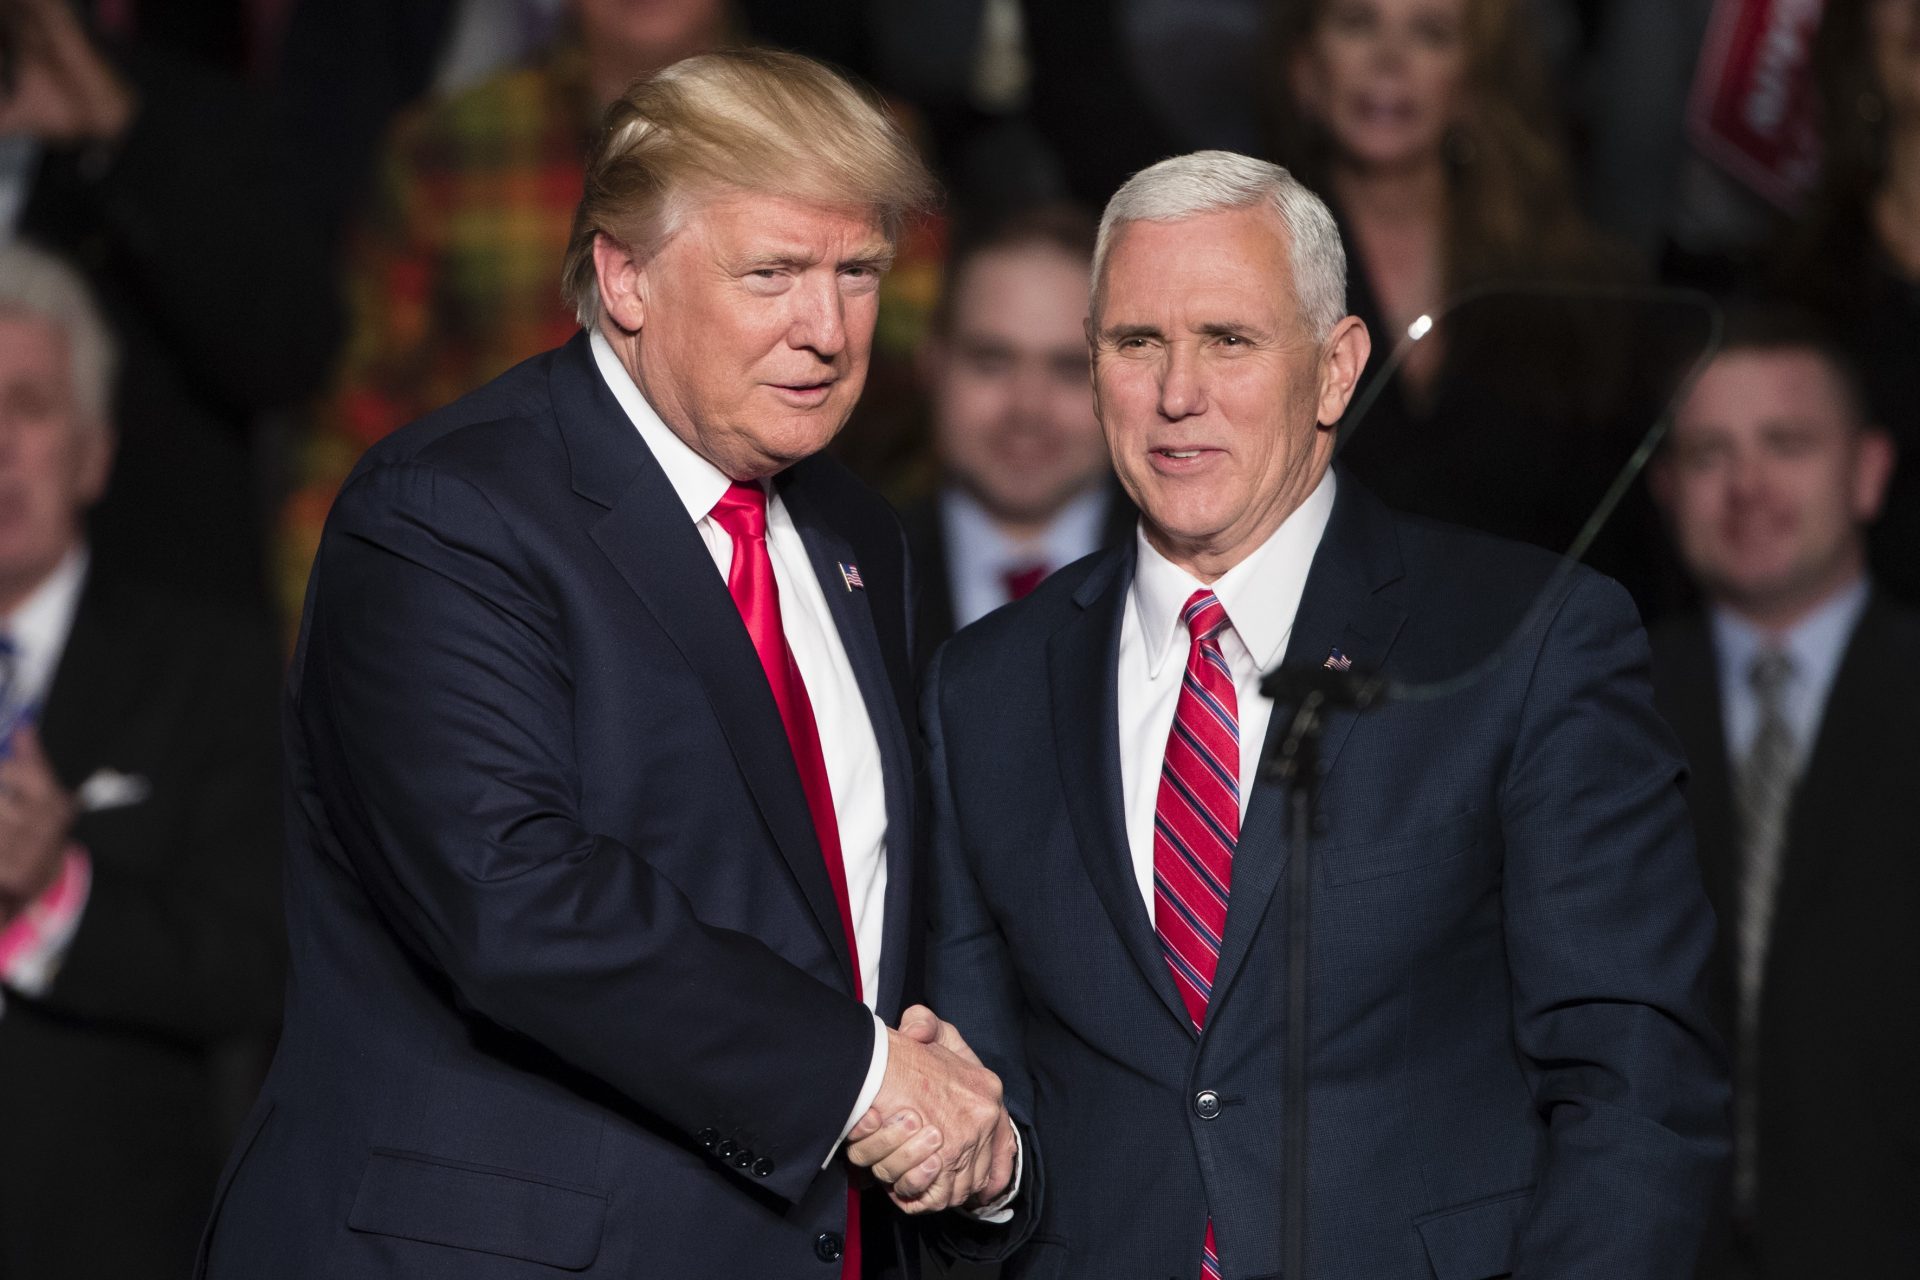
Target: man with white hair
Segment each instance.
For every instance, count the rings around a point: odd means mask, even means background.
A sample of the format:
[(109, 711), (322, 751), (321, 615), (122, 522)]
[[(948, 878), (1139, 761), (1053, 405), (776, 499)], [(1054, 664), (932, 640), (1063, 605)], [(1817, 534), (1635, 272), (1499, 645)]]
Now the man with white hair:
[(0, 249), (0, 1135), (0, 1280), (168, 1280), (186, 1273), (235, 1115), (278, 1017), (282, 969), (278, 883), (279, 809), (274, 707), (279, 654), (268, 629), (244, 615), (155, 589), (86, 538), (85, 516), (107, 483), (115, 439), (108, 411), (115, 353), (109, 332), (78, 274), (50, 255), (18, 243)]
[(993, 1078), (949, 1033), (937, 1044), (893, 1029), (931, 1023), (916, 1010), (916, 746), (902, 713), (913, 697), (903, 535), (889, 508), (819, 452), (847, 419), (867, 373), (879, 286), (904, 220), (930, 197), (930, 181), (902, 135), (871, 102), (823, 67), (787, 53), (698, 55), (633, 84), (607, 114), (562, 272), (583, 333), (373, 447), (340, 493), (316, 559), (289, 689), (291, 982), (282, 1044), (213, 1214), (202, 1273), (220, 1280), (653, 1275), (861, 1280), (904, 1265), (891, 1214), (844, 1159), (843, 1140), (868, 1111), (915, 1114), (939, 1144), (886, 1173), (894, 1200), (913, 1211), (992, 1205), (1013, 1174), (1017, 1141)]
[(1291, 717), (1261, 694), (1261, 673), (1278, 665), (1379, 672), (1398, 685), (1427, 686), (1470, 670), (1514, 637), (1482, 678), (1432, 697), (1328, 716), (1316, 833), (1307, 1030), (1306, 1271), (1315, 1280), (1474, 1280), (1493, 1276), (1686, 1277), (1725, 1147), (1726, 1078), (1702, 992), (1714, 927), (1692, 861), (1678, 752), (1651, 705), (1644, 635), (1621, 588), (1533, 549), (1394, 515), (1331, 464), (1338, 423), (1370, 350), (1366, 331), (1344, 308), (1344, 256), (1327, 208), (1277, 165), (1205, 151), (1155, 164), (1119, 189), (1100, 227), (1089, 332), (1098, 412), (1119, 477), (1142, 514), (1134, 543), (1055, 575), (1025, 600), (959, 634), (932, 664), (923, 698), (935, 790), (930, 1001), (1004, 1080), (1009, 1109), (1034, 1132), (1047, 1172), (1029, 1243), (1009, 1276), (1275, 1277), (1282, 1269), (1288, 821), (1285, 791), (1257, 768)]

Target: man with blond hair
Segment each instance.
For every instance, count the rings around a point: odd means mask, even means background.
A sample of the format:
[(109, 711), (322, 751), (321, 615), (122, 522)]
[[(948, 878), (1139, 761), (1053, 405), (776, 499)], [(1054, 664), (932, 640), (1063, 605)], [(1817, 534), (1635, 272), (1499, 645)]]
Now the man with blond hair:
[[(320, 545), (289, 685), (291, 975), (284, 1041), (216, 1203), (201, 1273), (222, 1280), (536, 1276), (867, 1277), (904, 1264), (883, 1196), (859, 1190), (842, 1143), (868, 1111), (918, 1127), (900, 1165), (880, 1169), (895, 1201), (914, 1211), (993, 1205), (1013, 1177), (1017, 1143), (993, 1076), (923, 1010), (902, 1009), (913, 992), (915, 753), (902, 533), (887, 507), (819, 453), (849, 415), (867, 371), (879, 278), (931, 183), (902, 137), (868, 101), (822, 67), (789, 54), (745, 53), (694, 57), (634, 85), (608, 112), (563, 269), (582, 334), (375, 446), (342, 490)], [(862, 1135), (868, 1164), (904, 1149), (891, 1131)]]
[[(1009, 1107), (1036, 1134), (1047, 1172), (1031, 1240), (1009, 1277), (1274, 1278), (1297, 1246), (1312, 1280), (1481, 1280), (1492, 1277), (1688, 1277), (1725, 1145), (1726, 1083), (1703, 992), (1714, 927), (1691, 855), (1677, 750), (1652, 707), (1644, 636), (1621, 588), (1529, 548), (1393, 515), (1332, 464), (1336, 428), (1370, 350), (1364, 326), (1345, 312), (1344, 255), (1328, 209), (1282, 168), (1218, 151), (1166, 160), (1131, 179), (1108, 204), (1095, 254), (1090, 338), (1097, 409), (1116, 470), (1143, 517), (1133, 543), (1069, 568), (949, 642), (927, 676), (934, 828), (929, 992), (1005, 1084)], [(1262, 673), (1280, 665), (1371, 671), (1433, 695), (1394, 700), (1365, 716), (1332, 710), (1323, 740), (1307, 974), (1305, 1185), (1285, 1178), (1288, 922), (1286, 792), (1258, 768), (1292, 718), (1262, 692)], [(1305, 1239), (1286, 1237), (1283, 1195), (1304, 1195)], [(1499, 649), (1504, 658), (1473, 683), (1453, 680)]]

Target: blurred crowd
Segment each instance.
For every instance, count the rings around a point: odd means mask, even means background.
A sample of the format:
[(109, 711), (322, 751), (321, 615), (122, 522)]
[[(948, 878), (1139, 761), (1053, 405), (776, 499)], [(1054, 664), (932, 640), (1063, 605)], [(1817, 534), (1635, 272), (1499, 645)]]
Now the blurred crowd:
[(274, 681), (330, 500), (369, 444), (571, 334), (559, 271), (600, 112), (632, 79), (706, 48), (760, 42), (850, 69), (884, 98), (947, 184), (941, 213), (912, 229), (886, 282), (872, 378), (837, 451), (901, 510), (923, 585), (921, 650), (1133, 528), (1093, 414), (1083, 325), (1097, 212), (1124, 177), (1165, 155), (1215, 146), (1280, 160), (1330, 201), (1349, 251), (1349, 307), (1374, 333), (1374, 360), (1347, 421), (1342, 465), (1396, 506), (1581, 554), (1629, 586), (1654, 632), (1656, 686), (1691, 760), (1702, 869), (1722, 923), (1723, 1027), (1738, 1067), (1737, 1166), (1703, 1276), (1906, 1275), (1920, 1239), (1920, 929), (1920, 625), (1903, 601), (1920, 598), (1920, 0), (0, 0), (0, 1062), (0, 1280), (185, 1275), (218, 1163), (273, 1033), (280, 970)]

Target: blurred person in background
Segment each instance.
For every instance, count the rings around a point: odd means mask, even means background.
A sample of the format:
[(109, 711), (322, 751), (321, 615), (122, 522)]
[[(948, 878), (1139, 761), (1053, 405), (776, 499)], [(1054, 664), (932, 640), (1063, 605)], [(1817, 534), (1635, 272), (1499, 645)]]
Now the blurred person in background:
[(303, 400), (319, 385), (333, 349), (338, 324), (321, 226), (298, 201), (288, 180), (290, 155), (277, 146), (252, 98), (235, 78), (185, 55), (171, 6), (70, 5), (64, 0), (0, 1), (0, 244), (20, 235), (52, 251), (82, 272), (114, 327), (122, 357), (117, 399), (118, 465), (90, 523), (93, 542), (114, 563), (201, 594), (216, 594), (263, 609), (266, 603), (255, 436), (261, 414)]
[(107, 548), (88, 544), (82, 517), (106, 486), (116, 437), (108, 416), (115, 346), (77, 274), (43, 253), (18, 244), (0, 249), (0, 755), (0, 1178), (0, 1280), (175, 1280), (186, 1273), (229, 1133), (222, 1124), (248, 1102), (233, 1069), (259, 1054), (278, 1017), (282, 971), (274, 644), (259, 619), (136, 583)]
[(333, 388), (315, 415), (297, 465), (297, 484), (282, 515), (276, 566), (282, 604), (295, 615), (322, 522), (338, 486), (365, 448), (395, 429), (489, 380), (521, 360), (560, 344), (578, 327), (554, 282), (581, 194), (587, 150), (605, 108), (633, 79), (722, 42), (730, 24), (726, 0), (569, 0), (560, 36), (537, 60), (496, 73), (444, 97), (432, 98), (401, 118), (379, 162), (370, 203), (347, 249), (348, 334)]
[(1791, 295), (1824, 316), (1861, 367), (1870, 414), (1892, 434), (1902, 456), (1887, 493), (1885, 514), (1870, 535), (1871, 562), (1878, 582), (1892, 592), (1920, 601), (1920, 147), (1920, 0), (1837, 0), (1829, 5), (1814, 55), (1824, 130), (1824, 171), (1813, 206), (1785, 253), (1784, 283)]
[[(1611, 383), (1573, 365), (1608, 347), (1584, 326), (1621, 316), (1588, 317), (1552, 298), (1492, 295), (1450, 316), (1442, 307), (1478, 288), (1613, 285), (1636, 278), (1629, 254), (1605, 241), (1579, 214), (1538, 57), (1519, 0), (1280, 0), (1271, 11), (1276, 91), (1271, 106), (1277, 157), (1329, 200), (1350, 254), (1349, 305), (1377, 339), (1375, 365), (1349, 413), (1359, 418), (1342, 459), (1390, 505), (1563, 551), (1650, 419), (1624, 394), (1594, 399), (1584, 388)], [(1643, 495), (1614, 525), (1591, 559), (1646, 603), (1662, 589), (1645, 567), (1659, 531)], [(1431, 326), (1394, 373), (1383, 367), (1417, 321)]]
[(1136, 512), (1118, 491), (1092, 402), (1085, 334), (1095, 223), (1078, 206), (1054, 205), (1014, 214), (962, 239), (948, 263), (946, 289), (919, 362), (931, 403), (932, 438), (941, 471), (938, 490), (903, 513), (919, 589), (916, 647), (921, 664), (952, 632), (1010, 601), (1024, 597), (1051, 572), (1130, 535)]
[(1654, 475), (1684, 560), (1706, 595), (1706, 607), (1654, 632), (1656, 697), (1687, 747), (1698, 854), (1721, 927), (1716, 970), (1717, 1020), (1736, 1052), (1736, 1169), (1702, 1274), (1712, 1280), (1785, 1280), (1816, 1276), (1883, 1277), (1910, 1274), (1920, 1243), (1920, 1112), (1911, 1083), (1920, 1071), (1920, 869), (1913, 838), (1920, 825), (1920, 614), (1885, 597), (1866, 568), (1866, 527), (1878, 511), (1893, 458), (1887, 435), (1871, 426), (1857, 376), (1814, 321), (1776, 308), (1735, 317), (1724, 347), (1684, 401)]

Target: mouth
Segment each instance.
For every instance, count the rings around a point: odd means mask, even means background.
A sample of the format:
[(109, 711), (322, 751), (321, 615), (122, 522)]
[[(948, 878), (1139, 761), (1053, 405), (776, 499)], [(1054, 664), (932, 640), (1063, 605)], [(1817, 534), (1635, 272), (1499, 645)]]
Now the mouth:
[(1224, 456), (1223, 450), (1199, 446), (1180, 445), (1155, 447), (1148, 452), (1154, 468), (1166, 474), (1185, 474), (1205, 467), (1215, 459)]
[(820, 380), (769, 385), (778, 397), (792, 405), (805, 408), (816, 407), (825, 402), (831, 393), (832, 388), (837, 379), (830, 378)]
[(1361, 124), (1387, 127), (1403, 126), (1413, 121), (1418, 115), (1414, 102), (1398, 95), (1360, 94), (1351, 100), (1351, 109), (1354, 118)]

